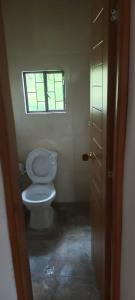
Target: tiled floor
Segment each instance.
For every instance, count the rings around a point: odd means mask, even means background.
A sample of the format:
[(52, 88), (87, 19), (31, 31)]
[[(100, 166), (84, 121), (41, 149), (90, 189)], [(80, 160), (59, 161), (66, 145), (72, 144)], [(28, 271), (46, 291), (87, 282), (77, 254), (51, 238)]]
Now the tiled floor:
[(34, 300), (100, 300), (96, 284), (91, 259), (91, 244), (90, 239), (91, 235), (89, 221), (89, 210), (88, 205), (67, 204), (60, 207), (55, 207), (55, 221), (53, 227), (48, 231), (40, 231), (40, 232), (28, 230), (28, 243), (30, 258), (30, 264), (33, 288)]

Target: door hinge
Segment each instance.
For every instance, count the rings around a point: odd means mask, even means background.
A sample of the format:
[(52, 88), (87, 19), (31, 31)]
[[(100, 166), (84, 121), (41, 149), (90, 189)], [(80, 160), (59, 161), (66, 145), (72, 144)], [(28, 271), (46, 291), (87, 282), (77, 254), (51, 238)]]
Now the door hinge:
[(111, 21), (114, 22), (118, 20), (118, 16), (119, 14), (118, 9), (113, 9), (115, 8), (111, 9)]

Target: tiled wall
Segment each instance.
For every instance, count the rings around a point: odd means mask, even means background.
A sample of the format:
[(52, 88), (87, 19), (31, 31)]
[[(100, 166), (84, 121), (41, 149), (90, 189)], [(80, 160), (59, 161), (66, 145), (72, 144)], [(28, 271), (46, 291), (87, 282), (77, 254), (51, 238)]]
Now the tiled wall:
[[(11, 88), (16, 129), (19, 160), (25, 161), (28, 152), (37, 147), (44, 147), (57, 150), (59, 154), (58, 168), (58, 172), (56, 180), (57, 197), (57, 201), (63, 202), (74, 201), (89, 201), (89, 163), (82, 162), (81, 157), (82, 153), (89, 151), (89, 137), (88, 130), (89, 108), (89, 53), (88, 49), (89, 43), (89, 1), (85, 0), (74, 1), (62, 0), (45, 0), (47, 1), (37, 0), (11, 1), (5, 0), (3, 3), (5, 18), (5, 22), (7, 46), (10, 76)], [(66, 83), (66, 92), (67, 114), (38, 115), (26, 115), (24, 111), (24, 104), (21, 71), (26, 70), (41, 70), (44, 69), (61, 69), (65, 71)]]

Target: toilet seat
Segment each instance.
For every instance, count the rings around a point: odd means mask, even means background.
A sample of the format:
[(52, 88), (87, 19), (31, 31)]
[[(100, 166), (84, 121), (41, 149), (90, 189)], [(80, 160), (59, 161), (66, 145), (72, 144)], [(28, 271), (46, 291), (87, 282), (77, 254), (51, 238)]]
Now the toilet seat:
[(38, 184), (33, 184), (28, 187), (28, 188), (23, 191), (22, 195), (22, 199), (24, 202), (24, 203), (26, 202), (30, 204), (32, 204), (32, 203), (36, 205), (36, 203), (39, 204), (45, 202), (52, 202), (56, 195), (56, 191), (54, 187), (53, 183), (44, 185)]
[(56, 175), (57, 169), (57, 153), (53, 151), (51, 151), (44, 149), (36, 149), (29, 153), (29, 154), (26, 161), (26, 170), (29, 177), (32, 181), (34, 183), (41, 183), (39, 184), (45, 183), (43, 184), (49, 183), (53, 181)]

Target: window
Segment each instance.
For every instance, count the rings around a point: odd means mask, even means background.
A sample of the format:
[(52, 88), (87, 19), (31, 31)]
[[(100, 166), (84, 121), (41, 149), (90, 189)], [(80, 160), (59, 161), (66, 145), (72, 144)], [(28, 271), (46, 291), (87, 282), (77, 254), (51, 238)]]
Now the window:
[(34, 113), (55, 112), (60, 112), (65, 111), (65, 89), (64, 72), (60, 71), (42, 71), (38, 72), (23, 72), (24, 87), (26, 107), (27, 113)]

